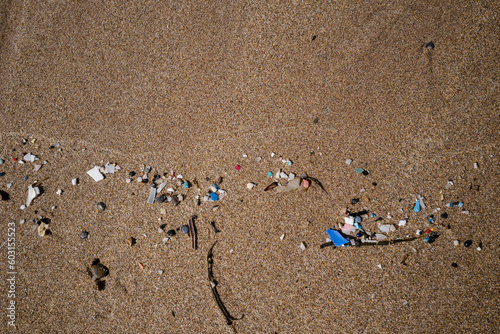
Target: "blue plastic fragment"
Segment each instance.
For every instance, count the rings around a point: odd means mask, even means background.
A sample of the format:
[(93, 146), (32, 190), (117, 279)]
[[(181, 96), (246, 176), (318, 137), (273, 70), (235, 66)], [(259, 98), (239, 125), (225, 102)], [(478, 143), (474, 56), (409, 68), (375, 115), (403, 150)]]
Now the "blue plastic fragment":
[(376, 215), (373, 213), (371, 213), (371, 217), (374, 218)]
[(211, 192), (213, 193), (210, 193), (210, 196), (213, 201), (217, 201), (218, 200), (218, 196), (215, 192)]
[(431, 238), (430, 237), (426, 237), (424, 240), (425, 242), (429, 242)]
[(450, 206), (451, 208), (455, 205), (454, 204), (453, 202), (450, 202)]
[(357, 224), (361, 223), (362, 219), (361, 216), (355, 216), (354, 219), (354, 223), (358, 223)]
[(186, 187), (186, 189), (189, 188), (189, 182), (187, 181), (185, 181), (183, 185), (185, 189)]
[(414, 205), (413, 211), (417, 213), (420, 212), (421, 208), (420, 209), (420, 204), (419, 200), (416, 200), (415, 207)]
[(429, 218), (428, 222), (432, 223), (433, 222), (433, 218)]
[(362, 229), (361, 224), (355, 222), (353, 226), (357, 229)]
[(219, 189), (219, 185), (218, 187), (217, 182), (216, 184), (214, 181), (213, 186), (216, 190), (217, 192)]
[(273, 177), (274, 173), (273, 175), (273, 172), (268, 172), (268, 177)]
[(339, 231), (330, 229), (329, 229), (326, 231), (335, 246), (341, 246), (345, 244), (349, 243), (349, 240), (345, 238), (341, 235)]
[(461, 207), (465, 204), (463, 202), (459, 202), (458, 205), (458, 207)]

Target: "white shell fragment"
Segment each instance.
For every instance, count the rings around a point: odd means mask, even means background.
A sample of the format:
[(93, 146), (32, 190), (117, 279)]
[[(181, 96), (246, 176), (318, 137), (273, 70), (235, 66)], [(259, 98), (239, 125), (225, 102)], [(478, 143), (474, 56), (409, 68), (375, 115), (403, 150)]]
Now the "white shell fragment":
[(93, 178), (96, 182), (100, 181), (104, 179), (104, 177), (99, 170), (100, 170), (100, 168), (99, 166), (95, 166), (95, 167), (91, 169), (88, 171), (87, 172), (88, 175)]
[(31, 184), (28, 188), (28, 195), (26, 203), (26, 207), (30, 207), (29, 206), (34, 198), (36, 198), (39, 194), (40, 196), (40, 189), (37, 187), (32, 187)]

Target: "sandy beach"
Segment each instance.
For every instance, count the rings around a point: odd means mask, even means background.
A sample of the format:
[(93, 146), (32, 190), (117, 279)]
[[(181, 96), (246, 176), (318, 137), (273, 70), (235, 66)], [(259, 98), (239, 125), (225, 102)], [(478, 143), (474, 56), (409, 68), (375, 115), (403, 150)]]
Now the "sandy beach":
[[(494, 1), (425, 1), (415, 2), (309, 1), (269, 2), (47, 1), (4, 1), (0, 6), (0, 144), (1, 238), (1, 333), (498, 333), (500, 324), (499, 173), (500, 114), (499, 101), (499, 3)], [(413, 241), (366, 247), (325, 247), (328, 229), (339, 229), (345, 218), (344, 209), (360, 213), (362, 230), (379, 234), (381, 225), (393, 225), (395, 230), (384, 234), (391, 240), (423, 235)], [(263, 190), (274, 181), (286, 182), (279, 172), (318, 179), (326, 191), (313, 182), (307, 191), (277, 193)], [(236, 320), (229, 326), (214, 297), (208, 276), (207, 256), (213, 243), (213, 271), (221, 301)], [(155, 174), (165, 186), (157, 195), (182, 196), (180, 203), (147, 203)], [(95, 258), (110, 271), (100, 279), (101, 290), (88, 273)], [(196, 214), (197, 248), (193, 250), (191, 237), (180, 230)], [(113, 171), (97, 182), (86, 173), (95, 166), (105, 167), (109, 162)], [(204, 199), (221, 176), (219, 200)], [(40, 192), (25, 209), (29, 186), (38, 187)], [(41, 218), (48, 222), (49, 234), (39, 236)], [(136, 181), (150, 165), (146, 183)], [(413, 210), (420, 195), (423, 205), (418, 213)], [(98, 201), (107, 204), (104, 212), (97, 208)], [(433, 232), (434, 243), (423, 240)]]

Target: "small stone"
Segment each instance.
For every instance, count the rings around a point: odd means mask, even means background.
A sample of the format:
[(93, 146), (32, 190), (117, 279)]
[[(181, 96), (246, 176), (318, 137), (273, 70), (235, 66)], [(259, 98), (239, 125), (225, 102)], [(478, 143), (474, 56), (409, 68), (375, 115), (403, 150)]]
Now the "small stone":
[(471, 240), (467, 240), (464, 242), (464, 246), (468, 248), (469, 247), (472, 245), (473, 241)]
[(95, 281), (99, 280), (104, 277), (106, 277), (109, 273), (109, 269), (105, 266), (101, 264), (99, 259), (95, 259), (92, 263), (90, 270), (90, 273), (92, 277), (93, 281)]
[(354, 205), (358, 203), (359, 202), (359, 198), (354, 198), (352, 199), (351, 200), (351, 205)]
[(457, 268), (458, 266), (458, 264), (454, 262), (451, 264), (452, 267)]
[(448, 214), (446, 212), (441, 214), (441, 218), (445, 219), (448, 218)]
[(104, 211), (106, 208), (106, 204), (102, 202), (98, 202), (97, 204), (97, 208), (101, 211)]
[(87, 239), (89, 235), (90, 234), (86, 231), (82, 231), (80, 234), (80, 238), (83, 239)]
[(150, 167), (152, 166), (146, 166), (148, 167), (144, 168), (144, 171), (146, 174), (150, 172), (152, 168)]
[(212, 210), (215, 211), (216, 211), (220, 208), (218, 207), (220, 206), (217, 205), (213, 206)]
[(426, 42), (425, 47), (428, 49), (434, 49), (435, 46), (433, 42), (431, 41), (427, 43)]
[(133, 177), (137, 174), (133, 171), (130, 171), (129, 174), (130, 177)]
[(127, 240), (127, 244), (131, 247), (135, 245), (136, 243), (136, 239), (133, 237), (129, 237)]
[(172, 237), (176, 235), (176, 231), (172, 229), (166, 232), (167, 236)]
[(166, 201), (167, 199), (167, 195), (163, 194), (155, 198), (155, 201), (158, 203), (162, 203)]
[(187, 234), (189, 233), (189, 229), (188, 225), (182, 225), (181, 227), (181, 231), (183, 234)]

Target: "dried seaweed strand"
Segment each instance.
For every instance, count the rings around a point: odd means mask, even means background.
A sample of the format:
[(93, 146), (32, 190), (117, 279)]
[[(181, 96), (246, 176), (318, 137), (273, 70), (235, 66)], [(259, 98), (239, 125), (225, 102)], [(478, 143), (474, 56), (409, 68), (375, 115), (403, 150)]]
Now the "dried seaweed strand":
[(196, 229), (194, 223), (194, 218), (197, 216), (192, 216), (189, 221), (189, 228), (191, 236), (192, 244), (193, 249), (197, 250), (197, 238)]
[(216, 286), (218, 284), (213, 275), (213, 255), (212, 250), (216, 243), (215, 241), (209, 250), (207, 257), (208, 271), (208, 277), (210, 284), (212, 292), (219, 308), (225, 317), (229, 326), (233, 325), (233, 320), (238, 320), (242, 319), (244, 315), (240, 318), (236, 318), (230, 315), (230, 314), (221, 300), (218, 292)]

